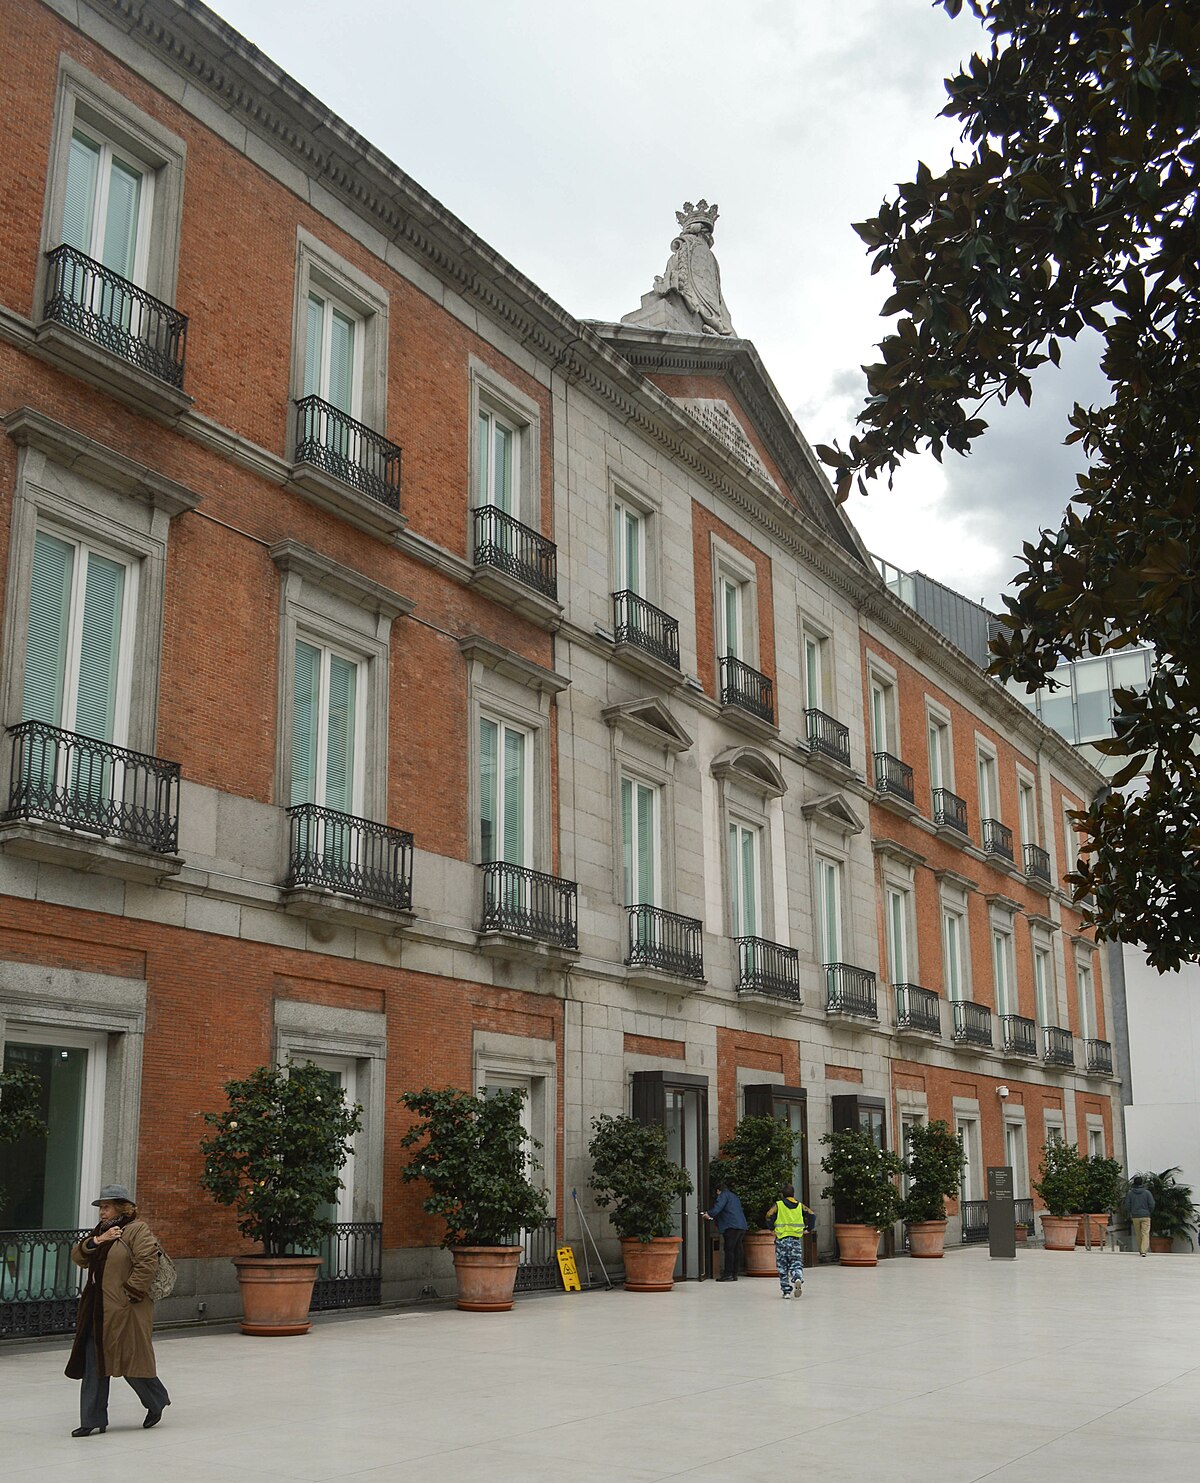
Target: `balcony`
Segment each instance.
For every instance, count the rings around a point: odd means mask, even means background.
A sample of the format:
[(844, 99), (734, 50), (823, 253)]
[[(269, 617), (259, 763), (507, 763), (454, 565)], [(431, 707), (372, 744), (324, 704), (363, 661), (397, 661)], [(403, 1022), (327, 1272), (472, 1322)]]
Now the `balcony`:
[(1039, 881), (1049, 887), (1052, 883), (1052, 878), (1049, 852), (1039, 846), (1027, 843), (1023, 848), (1023, 859), (1025, 874), (1030, 880)]
[(802, 1002), (800, 985), (799, 956), (796, 950), (756, 936), (743, 936), (735, 939), (739, 962), (738, 993), (756, 993), (798, 1005)]
[(937, 993), (915, 984), (904, 983), (895, 985), (896, 1015), (896, 1027), (898, 1031), (905, 1031), (941, 1036), (940, 998)]
[(991, 1012), (988, 1007), (971, 1001), (955, 1000), (953, 1004), (953, 1023), (952, 1038), (955, 1043), (990, 1049), (993, 1043), (992, 1035)]
[(1089, 1039), (1085, 1041), (1086, 1071), (1091, 1074), (1111, 1076), (1113, 1072), (1112, 1050), (1110, 1042)]
[(896, 798), (909, 805), (914, 805), (913, 769), (888, 752), (874, 752), (875, 784), (877, 792), (892, 798)]
[(0, 1338), (31, 1338), (74, 1331), (82, 1276), (70, 1258), (71, 1248), (88, 1233), (86, 1229), (0, 1230)]
[(375, 534), (390, 535), (404, 528), (406, 521), (400, 513), (401, 448), (316, 395), (296, 400), (295, 452), (290, 481), (315, 502)]
[(826, 1006), (827, 1012), (878, 1020), (877, 990), (875, 973), (847, 964), (823, 964), (826, 984)]
[[(181, 863), (177, 858), (180, 765), (30, 719), (8, 729), (13, 745), (10, 791), (2, 836), (11, 851), (50, 862), (75, 865), (129, 878), (154, 880), (177, 872)], [(104, 844), (80, 840), (77, 835), (93, 836)]]
[(998, 856), (1010, 862), (1014, 860), (1012, 831), (998, 820), (986, 818), (981, 821), (982, 841), (985, 852)]
[(500, 861), (483, 863), (483, 905), (480, 933), (493, 938), (492, 950), (505, 957), (504, 939), (522, 939), (539, 946), (533, 957), (544, 956), (544, 948), (574, 953), (578, 947), (577, 906), (577, 883), (534, 870)]
[(720, 698), (722, 706), (733, 707), (772, 728), (774, 724), (773, 681), (731, 654), (720, 657)]
[(485, 505), (472, 510), (474, 583), (530, 618), (557, 620), (560, 615), (557, 596), (557, 550), (555, 544), (494, 505)]
[(315, 892), (347, 897), (395, 912), (410, 912), (412, 903), (413, 834), (311, 803), (288, 808), (290, 827), (289, 862), (284, 889), (299, 893)]
[(1035, 1022), (1031, 1019), (1017, 1015), (1004, 1015), (1000, 1017), (1003, 1050), (1008, 1054), (1036, 1059), (1037, 1055), (1037, 1036)]
[(704, 972), (702, 939), (703, 925), (701, 921), (648, 905), (629, 906), (629, 955), (626, 960), (631, 981), (655, 987), (669, 987), (669, 981), (679, 981), (691, 986), (703, 981)]
[(940, 827), (949, 828), (964, 836), (969, 837), (966, 803), (964, 799), (944, 788), (934, 788), (932, 792), (933, 814), (933, 822)]
[(626, 589), (612, 594), (614, 614), (614, 636), (617, 647), (627, 646), (627, 656), (636, 668), (643, 668), (636, 661), (647, 656), (652, 662), (647, 671), (655, 676), (663, 665), (678, 674), (680, 667), (678, 624), (676, 620), (631, 590)]
[(850, 767), (849, 731), (847, 727), (819, 709), (809, 707), (805, 712), (807, 741), (810, 752), (830, 759), (845, 767)]
[(1048, 1064), (1074, 1068), (1074, 1039), (1069, 1030), (1053, 1026), (1044, 1026), (1043, 1031), (1043, 1061)]

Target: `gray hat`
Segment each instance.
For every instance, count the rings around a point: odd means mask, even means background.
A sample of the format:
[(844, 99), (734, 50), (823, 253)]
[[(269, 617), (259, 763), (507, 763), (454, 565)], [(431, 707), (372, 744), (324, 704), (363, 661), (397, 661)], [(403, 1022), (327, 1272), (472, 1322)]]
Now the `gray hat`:
[(129, 1189), (123, 1185), (115, 1184), (102, 1186), (99, 1198), (90, 1203), (94, 1206), (98, 1206), (105, 1201), (135, 1203)]

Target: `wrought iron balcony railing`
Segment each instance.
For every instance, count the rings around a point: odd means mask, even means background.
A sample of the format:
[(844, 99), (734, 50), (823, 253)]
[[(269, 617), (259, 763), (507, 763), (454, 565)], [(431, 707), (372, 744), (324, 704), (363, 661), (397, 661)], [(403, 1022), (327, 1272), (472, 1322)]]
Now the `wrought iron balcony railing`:
[(1000, 1017), (1003, 1049), (1007, 1052), (1037, 1059), (1037, 1038), (1035, 1022), (1031, 1019), (1017, 1015), (1004, 1015)]
[(909, 804), (914, 803), (913, 771), (911, 767), (891, 754), (877, 751), (874, 755), (875, 773), (875, 786), (878, 792), (898, 797)]
[(290, 831), (289, 867), (285, 885), (291, 888), (313, 888), (332, 892), (402, 911), (411, 910), (412, 898), (413, 834), (318, 805), (305, 804), (289, 807)]
[(989, 1233), (989, 1216), (987, 1200), (961, 1200), (959, 1206), (961, 1230), (961, 1239), (964, 1244), (987, 1241)]
[(1043, 881), (1048, 884), (1052, 881), (1050, 858), (1048, 851), (1034, 844), (1026, 844), (1023, 848), (1024, 869), (1027, 876)]
[(737, 987), (739, 992), (757, 992), (779, 999), (801, 1003), (799, 955), (797, 950), (757, 936), (743, 936), (735, 939), (738, 948), (739, 976)]
[(1014, 858), (1013, 849), (1013, 837), (1011, 829), (996, 819), (985, 818), (981, 822), (983, 849), (988, 852), (1003, 857), (1011, 862)]
[(1086, 1061), (1087, 1071), (1111, 1075), (1113, 1067), (1111, 1044), (1105, 1041), (1089, 1039), (1085, 1041)]
[(628, 907), (630, 926), (629, 966), (651, 968), (685, 979), (702, 979), (704, 974), (702, 941), (703, 925), (701, 921), (651, 906), (638, 904)]
[(957, 1043), (990, 1048), (993, 1044), (990, 1008), (971, 1001), (957, 1000), (953, 1002), (953, 1023), (952, 1039)]
[(494, 505), (485, 505), (472, 510), (474, 533), (473, 559), (476, 565), (494, 567), (553, 601), (557, 601), (557, 553), (555, 544)]
[(952, 828), (965, 835), (969, 833), (966, 801), (946, 788), (934, 788), (932, 794), (934, 823)]
[(805, 712), (808, 744), (811, 752), (819, 753), (846, 766), (850, 765), (849, 731), (847, 727), (819, 709), (809, 707)]
[(122, 840), (153, 852), (172, 855), (177, 849), (180, 765), (32, 720), (8, 728), (13, 741), (12, 774), (6, 820), (41, 820), (102, 837)]
[(0, 1230), (0, 1338), (34, 1337), (74, 1331), (82, 1276), (70, 1258), (71, 1248), (88, 1233), (86, 1229)]
[(314, 1312), (377, 1305), (381, 1302), (382, 1252), (382, 1222), (337, 1222), (330, 1233), (323, 1238), (317, 1251), (323, 1260), (314, 1285), (310, 1308)]
[(1074, 1067), (1074, 1041), (1070, 1031), (1059, 1027), (1045, 1026), (1043, 1030), (1043, 1059), (1046, 1063), (1068, 1067)]
[(521, 1250), (514, 1291), (560, 1290), (562, 1277), (557, 1260), (557, 1223), (555, 1217), (549, 1217), (540, 1224), (511, 1234), (505, 1244), (521, 1246)]
[(941, 1034), (940, 998), (937, 993), (915, 984), (902, 983), (895, 986), (897, 1028), (920, 1031), (937, 1035)]
[(826, 982), (826, 1010), (878, 1020), (877, 990), (876, 979), (874, 972), (850, 965), (836, 963), (823, 965)]
[(615, 641), (619, 644), (631, 644), (676, 670), (680, 669), (678, 621), (627, 588), (613, 594)]
[(188, 322), (186, 316), (92, 258), (65, 243), (48, 253), (49, 273), (44, 313), (46, 319), (61, 324), (126, 362), (176, 388), (182, 389)]
[(573, 950), (578, 947), (577, 907), (577, 883), (499, 860), (482, 864), (484, 888), (481, 932), (496, 932), (534, 939), (561, 949)]
[(770, 724), (774, 725), (773, 681), (734, 656), (726, 655), (720, 658), (721, 705), (734, 705)]
[(296, 463), (305, 463), (339, 480), (366, 496), (398, 512), (400, 506), (401, 448), (316, 395), (296, 400)]

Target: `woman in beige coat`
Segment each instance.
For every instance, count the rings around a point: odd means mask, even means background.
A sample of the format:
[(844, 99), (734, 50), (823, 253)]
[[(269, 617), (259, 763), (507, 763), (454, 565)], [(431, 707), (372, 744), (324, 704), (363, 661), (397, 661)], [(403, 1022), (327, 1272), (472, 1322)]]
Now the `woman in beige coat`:
[(71, 1433), (79, 1438), (107, 1430), (110, 1376), (123, 1376), (147, 1410), (143, 1428), (156, 1426), (171, 1399), (158, 1377), (152, 1343), (153, 1303), (146, 1294), (158, 1268), (158, 1244), (145, 1221), (140, 1220), (129, 1192), (124, 1186), (105, 1186), (94, 1204), (101, 1218), (92, 1232), (72, 1248), (72, 1260), (89, 1274), (79, 1304), (75, 1340), (65, 1374), (81, 1381), (80, 1426)]

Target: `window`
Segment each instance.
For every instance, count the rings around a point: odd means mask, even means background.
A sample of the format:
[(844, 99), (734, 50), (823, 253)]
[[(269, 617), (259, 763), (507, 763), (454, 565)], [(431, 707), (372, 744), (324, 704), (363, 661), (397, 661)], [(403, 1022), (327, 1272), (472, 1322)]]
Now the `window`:
[(1046, 1137), (1045, 1141), (1049, 1144), (1062, 1144), (1065, 1140), (1065, 1132), (1062, 1122), (1056, 1119), (1052, 1121), (1048, 1113), (1046, 1119)]
[(623, 859), (623, 882), (625, 905), (660, 905), (661, 865), (659, 843), (659, 788), (628, 776), (622, 776), (620, 786)]
[(133, 158), (102, 138), (98, 131), (78, 129), (72, 131), (68, 155), (61, 241), (97, 260), (124, 278), (142, 284), (146, 276), (153, 191), (153, 174)]
[(485, 863), (496, 861), (527, 867), (532, 864), (532, 790), (530, 784), (532, 741), (530, 733), (507, 722), (483, 716), (480, 723), (480, 858)]
[(477, 501), (480, 506), (492, 506), (519, 519), (520, 445), (518, 428), (507, 418), (487, 405), (480, 404), (477, 420)]
[(803, 634), (803, 646), (805, 700), (806, 708), (827, 711), (826, 698), (828, 690), (828, 639), (806, 627)]
[(872, 673), (870, 680), (870, 702), (873, 751), (894, 755), (898, 754), (897, 729), (895, 715), (895, 686)]
[(1092, 974), (1090, 964), (1080, 962), (1076, 967), (1077, 989), (1079, 1017), (1079, 1036), (1085, 1040), (1095, 1038), (1096, 1018)]
[(960, 1200), (965, 1202), (979, 1199), (977, 1167), (979, 1159), (978, 1152), (978, 1121), (974, 1118), (958, 1117), (956, 1121), (956, 1129), (962, 1145), (964, 1156), (964, 1162), (960, 1177)]
[[(903, 1158), (907, 1159), (909, 1152), (909, 1134), (911, 1129), (925, 1126), (925, 1119), (923, 1114), (904, 1112), (901, 1114), (900, 1145), (899, 1152)], [(901, 1178), (901, 1195), (906, 1198), (911, 1192), (912, 1185), (910, 1176), (905, 1166)]]
[(908, 906), (907, 893), (888, 886), (885, 893), (886, 901), (885, 924), (888, 968), (891, 984), (909, 983), (908, 958), (908, 932), (907, 928)]
[(816, 861), (817, 929), (820, 963), (827, 965), (840, 963), (842, 959), (842, 922), (841, 918), (842, 874), (842, 863), (818, 857)]
[(1035, 992), (1038, 1022), (1042, 1027), (1056, 1024), (1055, 997), (1053, 989), (1052, 961), (1049, 949), (1034, 945), (1033, 954)]
[(981, 751), (977, 755), (977, 769), (979, 796), (980, 818), (998, 820), (1000, 816), (1000, 805), (996, 771), (996, 760), (994, 756)]
[(1074, 806), (1068, 803), (1063, 806), (1062, 817), (1064, 836), (1064, 861), (1063, 872), (1064, 876), (1076, 870), (1078, 865), (1079, 855), (1079, 836), (1070, 815), (1074, 810)]
[(641, 597), (647, 597), (646, 540), (647, 521), (644, 514), (621, 499), (615, 499), (613, 505), (613, 591), (630, 591)]
[(1104, 1134), (1102, 1127), (1094, 1127), (1088, 1126), (1087, 1135), (1088, 1155), (1094, 1158), (1103, 1158), (1105, 1154)]
[(993, 929), (992, 939), (993, 955), (993, 967), (996, 1013), (1002, 1016), (1016, 1013), (1012, 949), (1012, 938), (1010, 932)]
[(1038, 845), (1036, 797), (1036, 791), (1033, 783), (1023, 778), (1018, 779), (1019, 825), (1022, 845)]
[(1006, 1121), (1004, 1125), (1004, 1143), (1006, 1164), (1012, 1169), (1014, 1198), (1018, 1200), (1028, 1198), (1028, 1172), (1027, 1168), (1025, 1128), (1023, 1123)]
[(720, 631), (719, 635), (720, 653), (722, 657), (729, 656), (745, 661), (747, 657), (746, 608), (746, 584), (722, 574), (718, 582)]
[(761, 870), (761, 830), (737, 822), (731, 822), (728, 827), (731, 916), (734, 936), (762, 936)]
[[(538, 403), (474, 356), (469, 362), (471, 433), (469, 460), (469, 499), (473, 508), (499, 511), (535, 530), (542, 524), (540, 489), (540, 409)], [(506, 523), (493, 516), (489, 518), (491, 531), (496, 534)]]
[(946, 997), (951, 1000), (963, 1000), (967, 998), (965, 953), (966, 923), (965, 914), (957, 910), (944, 906), (942, 916), (943, 958)]
[(298, 637), (294, 652), (290, 786), (290, 805), (312, 804), (352, 815), (361, 815), (363, 807), (362, 741), (364, 733), (365, 689), (358, 660), (320, 644)]
[(928, 744), (930, 783), (931, 789), (951, 788), (950, 749), (950, 729), (948, 723), (938, 717), (930, 716), (928, 724)]
[[(342, 1091), (346, 1108), (352, 1108), (359, 1103), (357, 1060), (346, 1057), (314, 1054), (305, 1057), (324, 1071), (332, 1091)], [(355, 1217), (355, 1178), (356, 1148), (352, 1146), (339, 1173), (341, 1185), (334, 1200), (321, 1206), (318, 1212), (321, 1217), (335, 1223), (352, 1221)]]
[(339, 304), (332, 298), (310, 289), (307, 299), (306, 328), (302, 395), (306, 397), (315, 395), (356, 420), (362, 415), (363, 350), (364, 334), (362, 319)]

